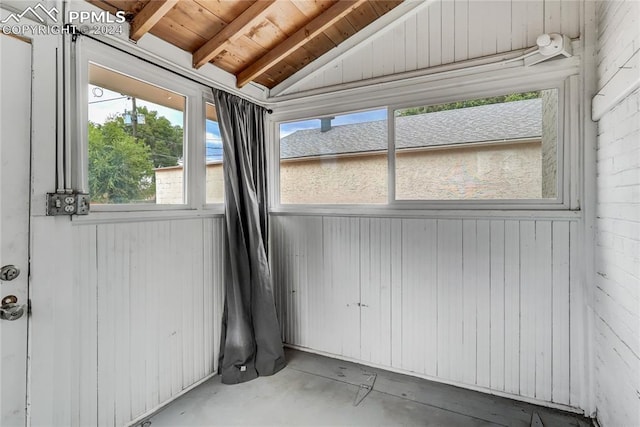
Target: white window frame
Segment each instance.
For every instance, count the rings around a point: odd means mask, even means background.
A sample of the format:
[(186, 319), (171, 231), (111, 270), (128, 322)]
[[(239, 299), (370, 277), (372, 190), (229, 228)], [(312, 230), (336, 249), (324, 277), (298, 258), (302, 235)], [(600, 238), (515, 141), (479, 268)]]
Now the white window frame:
[[(431, 99), (426, 103), (401, 103), (390, 106), (388, 112), (388, 120), (394, 123), (388, 126), (389, 154), (389, 205), (398, 208), (438, 208), (442, 209), (459, 208), (490, 209), (494, 208), (505, 209), (565, 209), (569, 207), (564, 202), (564, 188), (563, 184), (564, 170), (564, 122), (563, 118), (565, 90), (563, 82), (553, 82), (546, 87), (528, 86), (516, 86), (499, 90), (480, 90), (464, 97), (444, 97), (440, 99)], [(520, 93), (552, 89), (557, 90), (558, 104), (556, 161), (557, 159), (556, 178), (556, 197), (543, 199), (489, 199), (445, 200), (398, 200), (395, 196), (396, 187), (395, 183), (396, 175), (395, 160), (396, 156), (395, 143), (395, 111), (403, 109), (417, 107), (439, 105), (455, 102), (487, 98), (515, 93)]]
[[(272, 162), (275, 173), (271, 174), (273, 183), (275, 205), (279, 208), (287, 209), (295, 207), (296, 209), (300, 208), (306, 210), (323, 209), (321, 208), (343, 210), (347, 209), (372, 208), (383, 208), (389, 205), (389, 194), (387, 190), (387, 202), (383, 204), (285, 204), (281, 204), (280, 191), (280, 139), (279, 135), (280, 129), (280, 125), (288, 123), (293, 123), (301, 121), (317, 119), (322, 116), (309, 117), (274, 122), (275, 128), (268, 132), (272, 137), (275, 142), (274, 147), (276, 151)], [(387, 110), (387, 122), (388, 120), (388, 106), (378, 106), (375, 107), (346, 111), (335, 112), (324, 116), (340, 116), (360, 113), (378, 110)]]
[[(203, 125), (204, 133), (202, 139), (205, 143), (202, 145), (203, 149), (203, 159), (204, 170), (201, 182), (202, 182), (202, 186), (201, 195), (204, 207), (207, 209), (220, 210), (224, 211), (224, 201), (221, 203), (207, 203), (206, 198), (207, 186), (206, 179), (206, 108), (206, 104), (212, 104), (216, 109), (214, 99), (212, 94), (210, 90), (207, 90), (203, 99), (202, 105), (203, 107)], [(224, 168), (224, 158), (224, 157), (223, 155), (222, 164)], [(223, 184), (224, 182), (224, 169), (223, 170)], [(219, 126), (219, 120), (218, 123)]]
[(91, 213), (114, 212), (131, 212), (143, 216), (145, 211), (155, 217), (162, 211), (196, 211), (207, 210), (211, 213), (222, 213), (224, 209), (223, 204), (206, 204), (205, 184), (205, 144), (206, 131), (205, 102), (214, 103), (210, 88), (179, 76), (162, 68), (111, 47), (85, 37), (80, 37), (76, 42), (75, 76), (77, 91), (75, 99), (77, 120), (76, 125), (77, 138), (74, 169), (75, 187), (88, 192), (88, 94), (85, 89), (89, 83), (89, 64), (93, 63), (100, 66), (162, 88), (178, 93), (186, 98), (185, 109), (183, 152), (184, 160), (184, 204), (103, 204), (91, 206)]
[[(563, 70), (558, 70), (545, 77), (544, 73), (531, 77), (528, 72), (521, 76), (515, 70), (496, 71), (488, 76), (479, 73), (442, 79), (416, 87), (409, 87), (406, 92), (383, 89), (378, 96), (366, 94), (375, 93), (373, 88), (365, 88), (340, 97), (334, 95), (324, 100), (318, 96), (316, 107), (298, 108), (305, 113), (296, 112), (296, 101), (290, 102), (287, 109), (275, 112), (271, 119), (269, 134), (271, 141), (271, 213), (294, 213), (327, 214), (331, 213), (365, 215), (405, 215), (410, 212), (418, 214), (430, 211), (467, 212), (476, 210), (491, 211), (550, 211), (560, 215), (562, 211), (579, 210), (579, 181), (578, 104), (579, 95), (577, 70), (570, 68)], [(478, 200), (395, 200), (395, 130), (394, 111), (398, 109), (476, 99), (544, 89), (554, 89), (558, 90), (557, 194), (555, 199)], [(388, 151), (388, 203), (384, 205), (362, 204), (282, 204), (280, 200), (280, 179), (279, 130), (281, 124), (311, 119), (329, 115), (334, 116), (387, 107)]]

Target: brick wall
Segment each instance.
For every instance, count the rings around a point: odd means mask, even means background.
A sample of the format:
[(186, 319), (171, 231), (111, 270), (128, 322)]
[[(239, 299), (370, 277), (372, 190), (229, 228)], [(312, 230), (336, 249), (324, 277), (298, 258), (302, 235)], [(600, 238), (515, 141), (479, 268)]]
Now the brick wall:
[[(183, 188), (184, 172), (181, 166), (161, 168), (155, 170), (156, 190), (156, 204), (179, 204), (183, 203)], [(211, 163), (206, 166), (206, 203), (210, 204), (217, 203), (223, 203), (224, 195), (224, 187), (222, 163)]]
[(410, 153), (399, 153), (396, 159), (396, 197), (400, 200), (411, 200), (520, 199), (537, 199), (541, 197), (541, 141), (524, 143), (487, 145), (482, 147), (466, 147)]
[[(637, 89), (603, 116), (598, 125), (597, 164), (596, 254), (595, 301), (595, 372), (597, 417), (603, 427), (640, 426), (640, 90)], [(598, 89), (602, 89), (611, 79), (615, 79), (617, 71), (640, 49), (640, 2), (628, 0), (624, 1), (602, 1), (597, 4), (598, 40)]]
[[(486, 146), (424, 151), (399, 154), (397, 158), (397, 172), (396, 191), (398, 199), (429, 199), (436, 200), (459, 199), (535, 199), (541, 197), (541, 143), (538, 141), (512, 144), (498, 144)], [(361, 156), (344, 156), (332, 159), (315, 159), (287, 161), (281, 162), (281, 203), (326, 203), (330, 204), (353, 203), (387, 203), (387, 157), (385, 153)], [(183, 169), (179, 167), (156, 169), (156, 203), (182, 203)], [(222, 164), (207, 164), (206, 187), (207, 203), (223, 203)]]
[[(396, 159), (396, 195), (398, 199), (413, 200), (506, 199), (535, 199), (541, 197), (541, 143), (538, 141), (512, 144), (497, 144), (480, 147), (463, 147), (400, 153)], [(349, 156), (319, 160), (315, 159), (283, 161), (280, 167), (281, 202), (310, 204), (319, 203), (336, 204), (347, 203), (387, 203), (387, 154)]]
[(184, 203), (184, 190), (183, 186), (184, 178), (184, 172), (182, 167), (168, 167), (155, 170), (156, 192), (156, 204), (180, 204)]

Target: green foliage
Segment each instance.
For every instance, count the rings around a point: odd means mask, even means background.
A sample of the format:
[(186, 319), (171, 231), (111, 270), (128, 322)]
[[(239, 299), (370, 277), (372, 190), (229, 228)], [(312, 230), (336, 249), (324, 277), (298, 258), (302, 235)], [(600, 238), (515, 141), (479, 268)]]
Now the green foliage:
[(149, 146), (127, 134), (123, 126), (116, 119), (99, 126), (89, 122), (88, 130), (89, 189), (92, 201), (98, 203), (128, 203), (147, 200), (153, 197), (155, 193), (153, 163), (151, 159), (151, 151)]
[[(144, 142), (151, 150), (151, 156), (154, 167), (165, 167), (178, 165), (178, 160), (183, 156), (183, 129), (179, 126), (173, 126), (167, 118), (158, 115), (157, 111), (150, 111), (145, 107), (137, 107), (137, 113), (145, 116), (145, 124), (141, 124), (137, 125), (135, 138)], [(114, 118), (119, 124), (129, 135), (133, 136), (133, 126), (129, 125), (125, 125), (122, 117)]]
[(493, 104), (540, 98), (541, 95), (539, 91), (531, 91), (533, 92), (518, 93), (488, 98), (462, 101), (445, 104), (410, 108), (397, 111), (395, 116), (406, 116), (422, 114), (448, 110), (472, 107), (483, 105)]
[(176, 166), (183, 153), (183, 129), (179, 126), (173, 126), (167, 118), (158, 115), (158, 111), (150, 111), (145, 107), (137, 107), (137, 113), (145, 116), (145, 123), (136, 125), (135, 132), (132, 125), (126, 125), (122, 116), (110, 117), (102, 126), (90, 123), (88, 128), (89, 170), (89, 188), (92, 201), (98, 203), (126, 203), (152, 201), (155, 194), (155, 179), (154, 168)]

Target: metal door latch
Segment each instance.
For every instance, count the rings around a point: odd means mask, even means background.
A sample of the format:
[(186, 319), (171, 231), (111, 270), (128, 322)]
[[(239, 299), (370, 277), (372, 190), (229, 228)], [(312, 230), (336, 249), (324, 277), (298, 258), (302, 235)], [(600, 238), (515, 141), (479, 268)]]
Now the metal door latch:
[(13, 265), (4, 265), (0, 270), (0, 280), (5, 281), (9, 281), (13, 280), (19, 276), (20, 272), (18, 268)]
[(17, 320), (22, 317), (26, 310), (26, 305), (17, 303), (18, 299), (14, 295), (10, 295), (2, 299), (2, 304), (0, 307), (0, 319), (12, 321)]

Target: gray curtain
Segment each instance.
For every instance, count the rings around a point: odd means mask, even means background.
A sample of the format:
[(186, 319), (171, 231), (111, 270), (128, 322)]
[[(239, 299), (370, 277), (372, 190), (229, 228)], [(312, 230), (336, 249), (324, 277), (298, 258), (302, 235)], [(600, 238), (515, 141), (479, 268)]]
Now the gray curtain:
[(223, 383), (230, 384), (245, 382), (260, 376), (272, 375), (286, 365), (274, 301), (272, 280), (267, 258), (268, 225), (264, 123), (265, 109), (233, 95), (213, 89), (223, 145), (223, 165), (225, 185), (225, 211), (228, 241), (225, 280), (225, 300), (222, 329), (219, 371)]

